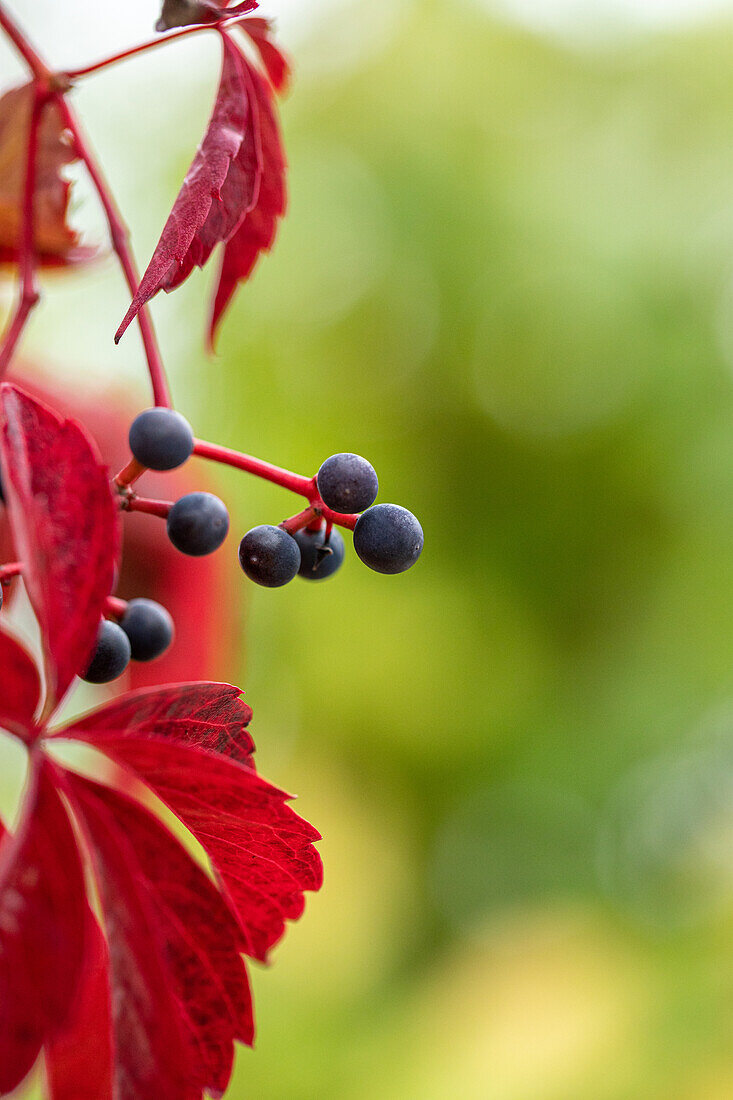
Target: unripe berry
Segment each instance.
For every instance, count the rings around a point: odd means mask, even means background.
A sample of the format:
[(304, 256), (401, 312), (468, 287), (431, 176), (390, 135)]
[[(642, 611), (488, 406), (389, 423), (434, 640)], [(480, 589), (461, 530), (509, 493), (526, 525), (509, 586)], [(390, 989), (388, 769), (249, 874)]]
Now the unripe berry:
[(239, 548), (239, 558), (241, 566), (246, 575), (257, 584), (268, 587), (279, 587), (291, 581), (298, 572), (301, 560), (298, 544), (290, 534), (281, 528), (271, 525), (261, 525), (252, 529), (242, 538)]
[(201, 556), (211, 553), (219, 547), (225, 539), (229, 529), (229, 516), (225, 505), (218, 497), (206, 492), (192, 492), (179, 499), (172, 507), (167, 518), (167, 532), (172, 543), (179, 551), (192, 556)]
[(129, 602), (124, 615), (119, 623), (130, 643), (132, 659), (136, 661), (150, 661), (162, 655), (170, 647), (174, 633), (174, 624), (169, 612), (157, 602), (143, 598), (138, 598)]
[(339, 453), (328, 458), (321, 466), (317, 475), (317, 487), (322, 500), (331, 509), (342, 514), (360, 512), (372, 505), (378, 493), (378, 481), (376, 473), (370, 463), (360, 456), (350, 453)]
[(193, 450), (194, 440), (193, 432), (189, 423), (179, 412), (163, 407), (156, 407), (144, 411), (137, 416), (130, 427), (129, 436), (129, 445), (134, 458), (143, 465), (154, 470), (165, 471), (179, 467), (189, 458)]
[(298, 571), (299, 576), (312, 581), (325, 579), (337, 572), (343, 562), (345, 550), (343, 539), (339, 531), (333, 528), (326, 544), (324, 530), (316, 531), (302, 529), (292, 534), (300, 549), (301, 561)]
[(130, 643), (124, 631), (115, 623), (104, 619), (99, 626), (95, 650), (86, 670), (81, 677), (88, 682), (98, 684), (107, 683), (119, 677), (128, 665), (131, 654)]
[(354, 547), (361, 560), (375, 571), (386, 574), (397, 574), (410, 568), (417, 560), (423, 548), (424, 537), (421, 526), (413, 514), (401, 506), (385, 503), (369, 508), (359, 518), (354, 529)]

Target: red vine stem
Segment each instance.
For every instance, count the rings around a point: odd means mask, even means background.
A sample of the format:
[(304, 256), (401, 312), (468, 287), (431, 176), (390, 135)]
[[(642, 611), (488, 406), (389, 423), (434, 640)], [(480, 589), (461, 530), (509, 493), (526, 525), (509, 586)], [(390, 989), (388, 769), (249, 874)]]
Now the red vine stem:
[[(139, 277), (128, 243), (128, 231), (117, 208), (107, 183), (91, 152), (74, 114), (62, 93), (55, 93), (55, 99), (65, 123), (72, 135), (77, 153), (87, 169), (106, 215), (112, 244), (127, 282), (130, 293), (134, 296), (137, 290)], [(137, 316), (152, 386), (155, 405), (171, 408), (172, 403), (169, 389), (159, 350), (147, 307), (142, 307)]]
[(312, 522), (317, 513), (329, 523), (353, 530), (359, 518), (359, 514), (344, 514), (338, 513), (327, 507), (320, 498), (315, 477), (310, 478), (302, 476), (249, 455), (215, 444), (200, 440), (195, 440), (193, 454), (204, 458), (248, 472), (307, 498), (311, 506), (309, 510)]
[(40, 84), (35, 83), (28, 135), (26, 170), (22, 202), (22, 236), (20, 244), (20, 260), (19, 267), (20, 295), (13, 317), (3, 337), (0, 347), (0, 380), (4, 377), (13, 354), (32, 310), (40, 298), (36, 280), (36, 262), (34, 242), (34, 202), (37, 171), (38, 138), (42, 112), (49, 95)]
[(68, 71), (63, 74), (68, 80), (73, 81), (97, 73), (117, 63), (189, 35), (212, 29), (220, 29), (222, 25), (230, 21), (231, 17), (226, 18), (206, 24), (201, 24), (184, 28), (163, 37), (157, 37), (130, 49), (125, 50), (82, 68)]
[(51, 71), (36, 52), (20, 28), (5, 10), (4, 6), (0, 1), (0, 26), (14, 45), (27, 64), (34, 78), (49, 86), (52, 76)]
[(127, 489), (145, 473), (147, 468), (137, 461), (133, 457), (128, 464), (113, 479), (114, 487), (120, 490)]

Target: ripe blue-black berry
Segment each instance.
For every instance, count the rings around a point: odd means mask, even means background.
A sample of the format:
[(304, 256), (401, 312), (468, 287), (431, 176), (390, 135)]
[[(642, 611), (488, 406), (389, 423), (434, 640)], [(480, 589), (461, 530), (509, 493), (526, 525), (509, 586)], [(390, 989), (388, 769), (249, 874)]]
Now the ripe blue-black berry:
[(129, 602), (124, 615), (120, 621), (120, 626), (129, 639), (132, 659), (136, 661), (150, 661), (162, 655), (168, 648), (173, 640), (174, 624), (169, 612), (157, 602), (143, 598), (138, 598)]
[(143, 465), (154, 470), (165, 471), (179, 467), (189, 458), (193, 450), (194, 442), (193, 432), (187, 420), (179, 413), (173, 410), (161, 407), (156, 407), (144, 411), (137, 416), (130, 427), (129, 436), (129, 445), (134, 458)]
[(372, 505), (378, 493), (378, 481), (376, 473), (370, 463), (360, 456), (350, 453), (340, 453), (329, 457), (321, 466), (317, 475), (318, 490), (322, 500), (331, 509), (342, 514), (360, 512)]
[(301, 577), (311, 580), (321, 580), (333, 575), (342, 565), (344, 557), (344, 542), (340, 532), (333, 528), (326, 544), (324, 531), (310, 531), (306, 529), (299, 530), (292, 535), (300, 548), (301, 561), (298, 573)]
[(252, 529), (242, 538), (239, 548), (239, 558), (241, 566), (246, 575), (256, 583), (268, 587), (279, 587), (291, 581), (298, 572), (301, 560), (299, 545), (292, 536), (282, 528), (270, 525), (261, 525)]
[(90, 662), (82, 678), (88, 682), (98, 684), (110, 682), (120, 676), (129, 663), (131, 654), (130, 642), (122, 629), (115, 623), (104, 619), (100, 625), (95, 649)]
[(221, 545), (227, 535), (229, 527), (229, 516), (225, 505), (218, 497), (206, 492), (192, 492), (179, 499), (172, 507), (167, 519), (167, 532), (172, 543), (179, 551), (192, 556), (201, 556), (211, 553)]
[(405, 508), (392, 504), (380, 504), (366, 510), (359, 518), (354, 529), (354, 547), (361, 560), (375, 571), (386, 574), (397, 574), (411, 567), (417, 560), (422, 550), (424, 539), (422, 528), (414, 515)]

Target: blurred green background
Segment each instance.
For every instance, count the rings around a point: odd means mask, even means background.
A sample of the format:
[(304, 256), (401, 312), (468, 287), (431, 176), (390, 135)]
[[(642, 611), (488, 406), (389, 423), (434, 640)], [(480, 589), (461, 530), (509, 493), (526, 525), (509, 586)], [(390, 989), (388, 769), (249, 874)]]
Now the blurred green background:
[[(341, 5), (297, 41), (295, 87), (283, 108), (292, 206), (275, 251), (239, 296), (223, 328), (217, 360), (206, 363), (201, 347), (208, 279), (197, 273), (178, 294), (154, 303), (180, 406), (202, 434), (306, 473), (339, 449), (362, 452), (380, 472), (381, 498), (406, 504), (424, 523), (426, 549), (416, 569), (396, 578), (369, 573), (351, 553), (339, 576), (324, 584), (251, 591), (238, 572), (230, 539), (232, 594), (242, 605), (242, 650), (222, 653), (222, 673), (245, 685), (263, 774), (300, 794), (297, 808), (322, 830), (326, 884), (275, 954), (275, 966), (253, 973), (259, 1032), (256, 1050), (241, 1052), (230, 1096), (281, 1100), (728, 1100), (733, 1094), (733, 16), (686, 28), (646, 30), (582, 44), (522, 29), (471, 5), (424, 2), (397, 7)], [(78, 97), (135, 234), (138, 256), (147, 259), (209, 110), (217, 57), (213, 41), (202, 50), (208, 65), (192, 78), (184, 68), (199, 42), (169, 47), (165, 87), (147, 59), (88, 83)], [(27, 344), (97, 387), (111, 370), (146, 398), (136, 337), (114, 360), (109, 340), (126, 300), (112, 263), (79, 281), (50, 283), (48, 310)], [(218, 480), (238, 533), (296, 510), (279, 489), (225, 473)], [(146, 111), (131, 114), (124, 83)]]

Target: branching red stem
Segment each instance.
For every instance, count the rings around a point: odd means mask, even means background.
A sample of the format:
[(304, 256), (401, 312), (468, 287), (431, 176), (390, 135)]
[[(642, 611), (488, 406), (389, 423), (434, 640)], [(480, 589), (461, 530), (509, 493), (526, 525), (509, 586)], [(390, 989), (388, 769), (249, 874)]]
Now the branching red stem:
[(38, 138), (42, 112), (49, 96), (40, 84), (36, 84), (29, 125), (25, 180), (22, 201), (22, 235), (20, 243), (19, 276), (20, 293), (13, 317), (7, 328), (0, 345), (0, 380), (5, 376), (14, 352), (32, 310), (39, 300), (39, 293), (36, 281), (36, 263), (34, 233), (34, 201), (37, 170)]
[[(107, 184), (82, 132), (73, 111), (62, 94), (56, 93), (55, 98), (65, 123), (72, 134), (76, 149), (90, 176), (107, 218), (112, 246), (118, 258), (130, 291), (133, 297), (137, 290), (139, 277), (128, 242), (128, 232)], [(172, 404), (168, 384), (147, 307), (142, 307), (137, 316), (148, 366), (155, 405), (171, 408)]]

